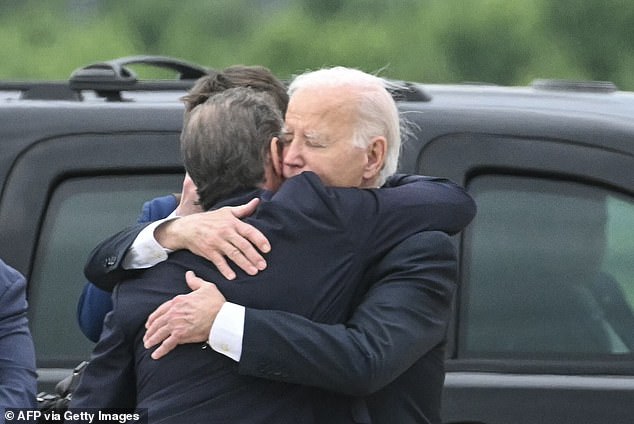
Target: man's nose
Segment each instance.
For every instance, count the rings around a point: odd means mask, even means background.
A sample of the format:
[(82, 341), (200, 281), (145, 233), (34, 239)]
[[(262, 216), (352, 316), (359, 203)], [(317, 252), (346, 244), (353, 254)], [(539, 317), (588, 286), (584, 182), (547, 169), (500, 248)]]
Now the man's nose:
[(283, 161), (286, 165), (291, 166), (299, 167), (303, 166), (304, 162), (303, 155), (303, 150), (300, 142), (294, 140), (285, 146), (282, 153), (283, 157)]

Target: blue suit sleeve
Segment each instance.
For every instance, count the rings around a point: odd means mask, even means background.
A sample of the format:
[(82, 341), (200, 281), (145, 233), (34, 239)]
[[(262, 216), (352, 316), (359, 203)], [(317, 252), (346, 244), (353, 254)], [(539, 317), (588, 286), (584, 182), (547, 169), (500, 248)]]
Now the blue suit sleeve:
[(36, 379), (35, 356), (33, 341), (28, 326), (26, 292), (26, 283), (23, 276), (0, 260), (0, 408), (10, 407), (19, 408), (35, 408)]
[(176, 209), (178, 202), (174, 195), (168, 195), (166, 196), (158, 197), (144, 203), (140, 214), (137, 220), (137, 223), (141, 223), (152, 222), (167, 217)]
[[(89, 339), (94, 342), (98, 341), (102, 330), (105, 315), (112, 309), (111, 293), (98, 287), (89, 281), (84, 287), (79, 299), (77, 309), (77, 317), (79, 326), (83, 334)], [(144, 203), (137, 222), (144, 223), (155, 221), (167, 217), (177, 207), (177, 198), (173, 195), (168, 195), (153, 199)]]
[(101, 289), (91, 283), (86, 283), (81, 294), (78, 304), (77, 311), (78, 322), (81, 330), (88, 339), (94, 342), (98, 341), (102, 331), (104, 318), (108, 312), (112, 309), (111, 293)]

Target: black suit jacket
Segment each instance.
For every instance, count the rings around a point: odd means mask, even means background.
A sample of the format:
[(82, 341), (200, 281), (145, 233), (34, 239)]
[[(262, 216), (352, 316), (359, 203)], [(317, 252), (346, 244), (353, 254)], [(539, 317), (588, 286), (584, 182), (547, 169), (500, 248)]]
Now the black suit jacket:
[[(253, 308), (287, 310), (319, 322), (333, 324), (345, 320), (350, 312), (354, 297), (368, 289), (361, 284), (364, 271), (412, 232), (429, 229), (446, 218), (437, 218), (442, 210), (451, 210), (457, 199), (464, 200), (466, 195), (447, 196), (447, 192), (456, 192), (456, 187), (447, 182), (433, 184), (428, 179), (417, 177), (403, 180), (404, 185), (388, 190), (326, 189), (314, 174), (305, 173), (286, 182), (278, 192), (264, 201), (249, 221), (266, 234), (274, 248), (267, 258), (270, 266), (255, 278), (239, 273), (238, 281), (226, 282), (210, 263), (187, 252), (177, 252), (166, 261), (143, 273), (141, 277), (121, 284), (113, 296), (115, 308), (106, 323), (105, 331), (73, 400), (72, 407), (112, 407), (131, 406), (117, 393), (134, 378), (136, 382), (136, 406), (149, 409), (151, 420), (186, 420), (190, 422), (206, 422), (214, 419), (250, 422), (322, 422), (324, 410), (330, 422), (351, 420), (345, 397), (333, 395), (308, 386), (297, 386), (239, 375), (236, 364), (226, 357), (196, 345), (180, 346), (162, 361), (153, 361), (142, 345), (143, 324), (148, 314), (157, 306), (177, 294), (189, 291), (182, 278), (186, 270), (191, 269), (204, 279), (215, 282), (228, 300)], [(252, 194), (235, 201), (240, 204)]]
[(376, 282), (359, 301), (355, 301), (354, 311), (345, 324), (329, 325), (312, 322), (300, 316), (279, 311), (247, 309), (243, 347), (239, 368), (239, 373), (294, 383), (302, 383), (352, 395), (363, 396), (373, 422), (381, 424), (440, 423), (441, 392), (444, 381), (444, 348), (456, 278), (456, 257), (452, 242), (446, 233), (429, 231), (413, 235), (396, 246), (364, 276), (365, 280)]

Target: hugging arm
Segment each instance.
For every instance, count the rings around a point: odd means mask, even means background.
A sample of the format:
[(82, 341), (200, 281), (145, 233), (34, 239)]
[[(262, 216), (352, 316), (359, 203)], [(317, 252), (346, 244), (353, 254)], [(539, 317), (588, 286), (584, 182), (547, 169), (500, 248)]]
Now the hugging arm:
[(146, 222), (127, 228), (103, 241), (90, 253), (88, 260), (84, 268), (84, 273), (87, 279), (100, 289), (111, 292), (116, 284), (120, 281), (126, 278), (130, 278), (135, 271), (124, 269), (122, 264), (126, 253), (139, 234), (139, 233), (150, 224)]
[[(442, 231), (451, 235), (455, 234), (463, 230), (472, 220), (476, 213), (476, 203), (464, 188), (445, 178), (416, 175), (397, 174), (388, 178), (383, 188), (377, 191), (377, 196), (383, 197), (387, 204), (393, 204), (402, 207), (411, 207), (413, 212), (417, 213), (417, 222), (425, 225), (420, 231), (429, 230)], [(393, 213), (388, 211), (387, 220)], [(402, 222), (407, 225), (407, 221)]]
[[(264, 259), (258, 251), (267, 253), (271, 247), (262, 232), (238, 219), (250, 215), (258, 204), (253, 201), (245, 205), (208, 212), (189, 215), (187, 220), (172, 221), (162, 226), (167, 242), (174, 243), (178, 234), (179, 239), (175, 246), (164, 246), (175, 249), (187, 249), (213, 262), (226, 277), (232, 279), (233, 272), (226, 263), (225, 255), (248, 274), (255, 274), (266, 266)], [(446, 179), (413, 175), (395, 175), (388, 180), (385, 187), (392, 187), (423, 182), (424, 186), (420, 191), (425, 198), (429, 197), (428, 229), (442, 231), (453, 234), (463, 229), (471, 220), (475, 213), (475, 205), (472, 198), (460, 187)], [(123, 269), (123, 259), (139, 234), (147, 223), (124, 230), (104, 241), (93, 250), (84, 269), (86, 277), (103, 290), (110, 291), (118, 281), (131, 277), (132, 270)], [(174, 231), (176, 225), (182, 226), (183, 231)]]
[[(350, 219), (359, 219), (359, 209), (354, 205), (361, 204), (371, 196), (376, 200), (376, 209), (361, 208), (362, 213), (371, 214), (381, 214), (373, 233), (378, 237), (373, 240), (374, 245), (393, 244), (390, 234), (412, 234), (412, 231), (427, 231), (436, 230), (451, 234), (461, 231), (473, 218), (476, 210), (474, 201), (463, 188), (446, 179), (413, 175), (392, 177), (390, 186), (394, 188), (368, 190), (325, 188), (313, 173), (304, 173), (285, 183), (274, 197), (276, 201), (287, 202), (300, 208), (310, 207), (309, 201), (310, 197), (299, 195), (298, 191), (314, 190), (322, 194), (313, 200), (317, 206), (325, 198), (339, 205), (348, 205), (342, 208), (337, 207), (331, 210), (342, 211), (339, 218), (343, 223)], [(178, 334), (174, 333), (174, 321), (188, 310), (187, 305), (193, 303), (200, 293), (194, 292), (183, 296), (183, 305), (172, 305), (161, 310), (162, 318), (147, 324), (149, 337), (145, 340), (147, 349), (170, 337), (170, 346), (206, 340), (194, 338), (194, 329), (187, 330), (187, 324), (180, 325)], [(239, 316), (224, 314), (224, 305), (220, 312), (209, 311), (201, 317), (189, 317), (188, 321), (208, 320), (208, 328), (215, 328), (211, 333), (210, 344), (215, 349), (231, 340), (229, 350), (225, 349), (221, 352), (231, 357), (240, 357), (244, 312)], [(171, 348), (161, 350), (162, 355), (152, 356), (158, 359), (172, 349)], [(224, 336), (219, 339), (219, 334), (231, 334), (227, 340)], [(399, 205), (396, 214), (392, 205)], [(411, 217), (414, 221), (398, 217)], [(216, 320), (217, 313), (220, 319)]]
[(432, 231), (416, 234), (403, 241), (388, 253), (366, 276), (375, 282), (345, 324), (331, 325), (316, 323), (298, 315), (277, 311), (246, 309), (242, 350), (239, 366), (239, 373), (257, 377), (315, 386), (337, 392), (360, 396), (375, 392), (390, 383), (430, 351), (444, 342), (456, 283), (456, 255), (451, 239), (445, 233)]
[[(225, 207), (212, 211), (192, 214), (168, 221), (141, 224), (124, 230), (100, 243), (91, 253), (84, 269), (85, 276), (98, 287), (111, 292), (115, 284), (124, 279), (133, 277), (136, 269), (124, 269), (124, 260), (131, 262), (126, 256), (133, 249), (137, 262), (149, 263), (148, 267), (167, 259), (167, 249), (174, 250), (186, 249), (206, 258), (216, 265), (226, 278), (231, 279), (236, 275), (228, 265), (226, 257), (249, 274), (255, 274), (267, 266), (260, 252), (268, 252), (270, 248), (267, 240), (260, 231), (239, 219), (253, 213), (258, 203), (258, 199), (254, 199), (246, 204), (233, 207)], [(156, 244), (158, 249), (150, 253), (146, 248), (134, 250), (135, 245), (141, 232), (147, 225), (152, 225), (153, 234), (157, 234)]]

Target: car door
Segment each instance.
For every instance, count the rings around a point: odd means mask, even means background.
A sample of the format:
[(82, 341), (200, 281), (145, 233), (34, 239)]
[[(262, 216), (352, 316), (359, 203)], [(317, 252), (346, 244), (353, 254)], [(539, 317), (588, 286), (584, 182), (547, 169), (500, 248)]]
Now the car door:
[[(426, 145), (419, 158), (419, 173), (443, 175), (463, 184), (479, 205), (477, 216), (460, 238), (460, 279), (448, 352), (443, 417), (446, 422), (527, 423), (631, 422), (631, 406), (634, 402), (634, 199), (634, 159), (631, 152), (617, 149), (599, 140), (625, 136), (634, 141), (634, 136), (608, 130), (566, 138), (549, 136), (542, 131), (535, 137), (526, 128), (521, 135), (463, 131), (438, 137)], [(574, 128), (572, 122), (560, 122), (560, 128)]]
[(155, 131), (146, 130), (122, 131), (113, 128), (107, 133), (86, 133), (59, 135), (37, 140), (24, 150), (12, 167), (5, 182), (0, 211), (0, 226), (2, 257), (25, 274), (28, 281), (29, 319), (36, 350), (40, 390), (52, 391), (53, 386), (81, 361), (89, 359), (93, 345), (79, 330), (76, 317), (77, 302), (86, 280), (83, 274), (83, 267), (89, 253), (96, 244), (108, 236), (135, 222), (144, 201), (181, 190), (183, 173), (178, 146), (178, 129)]

